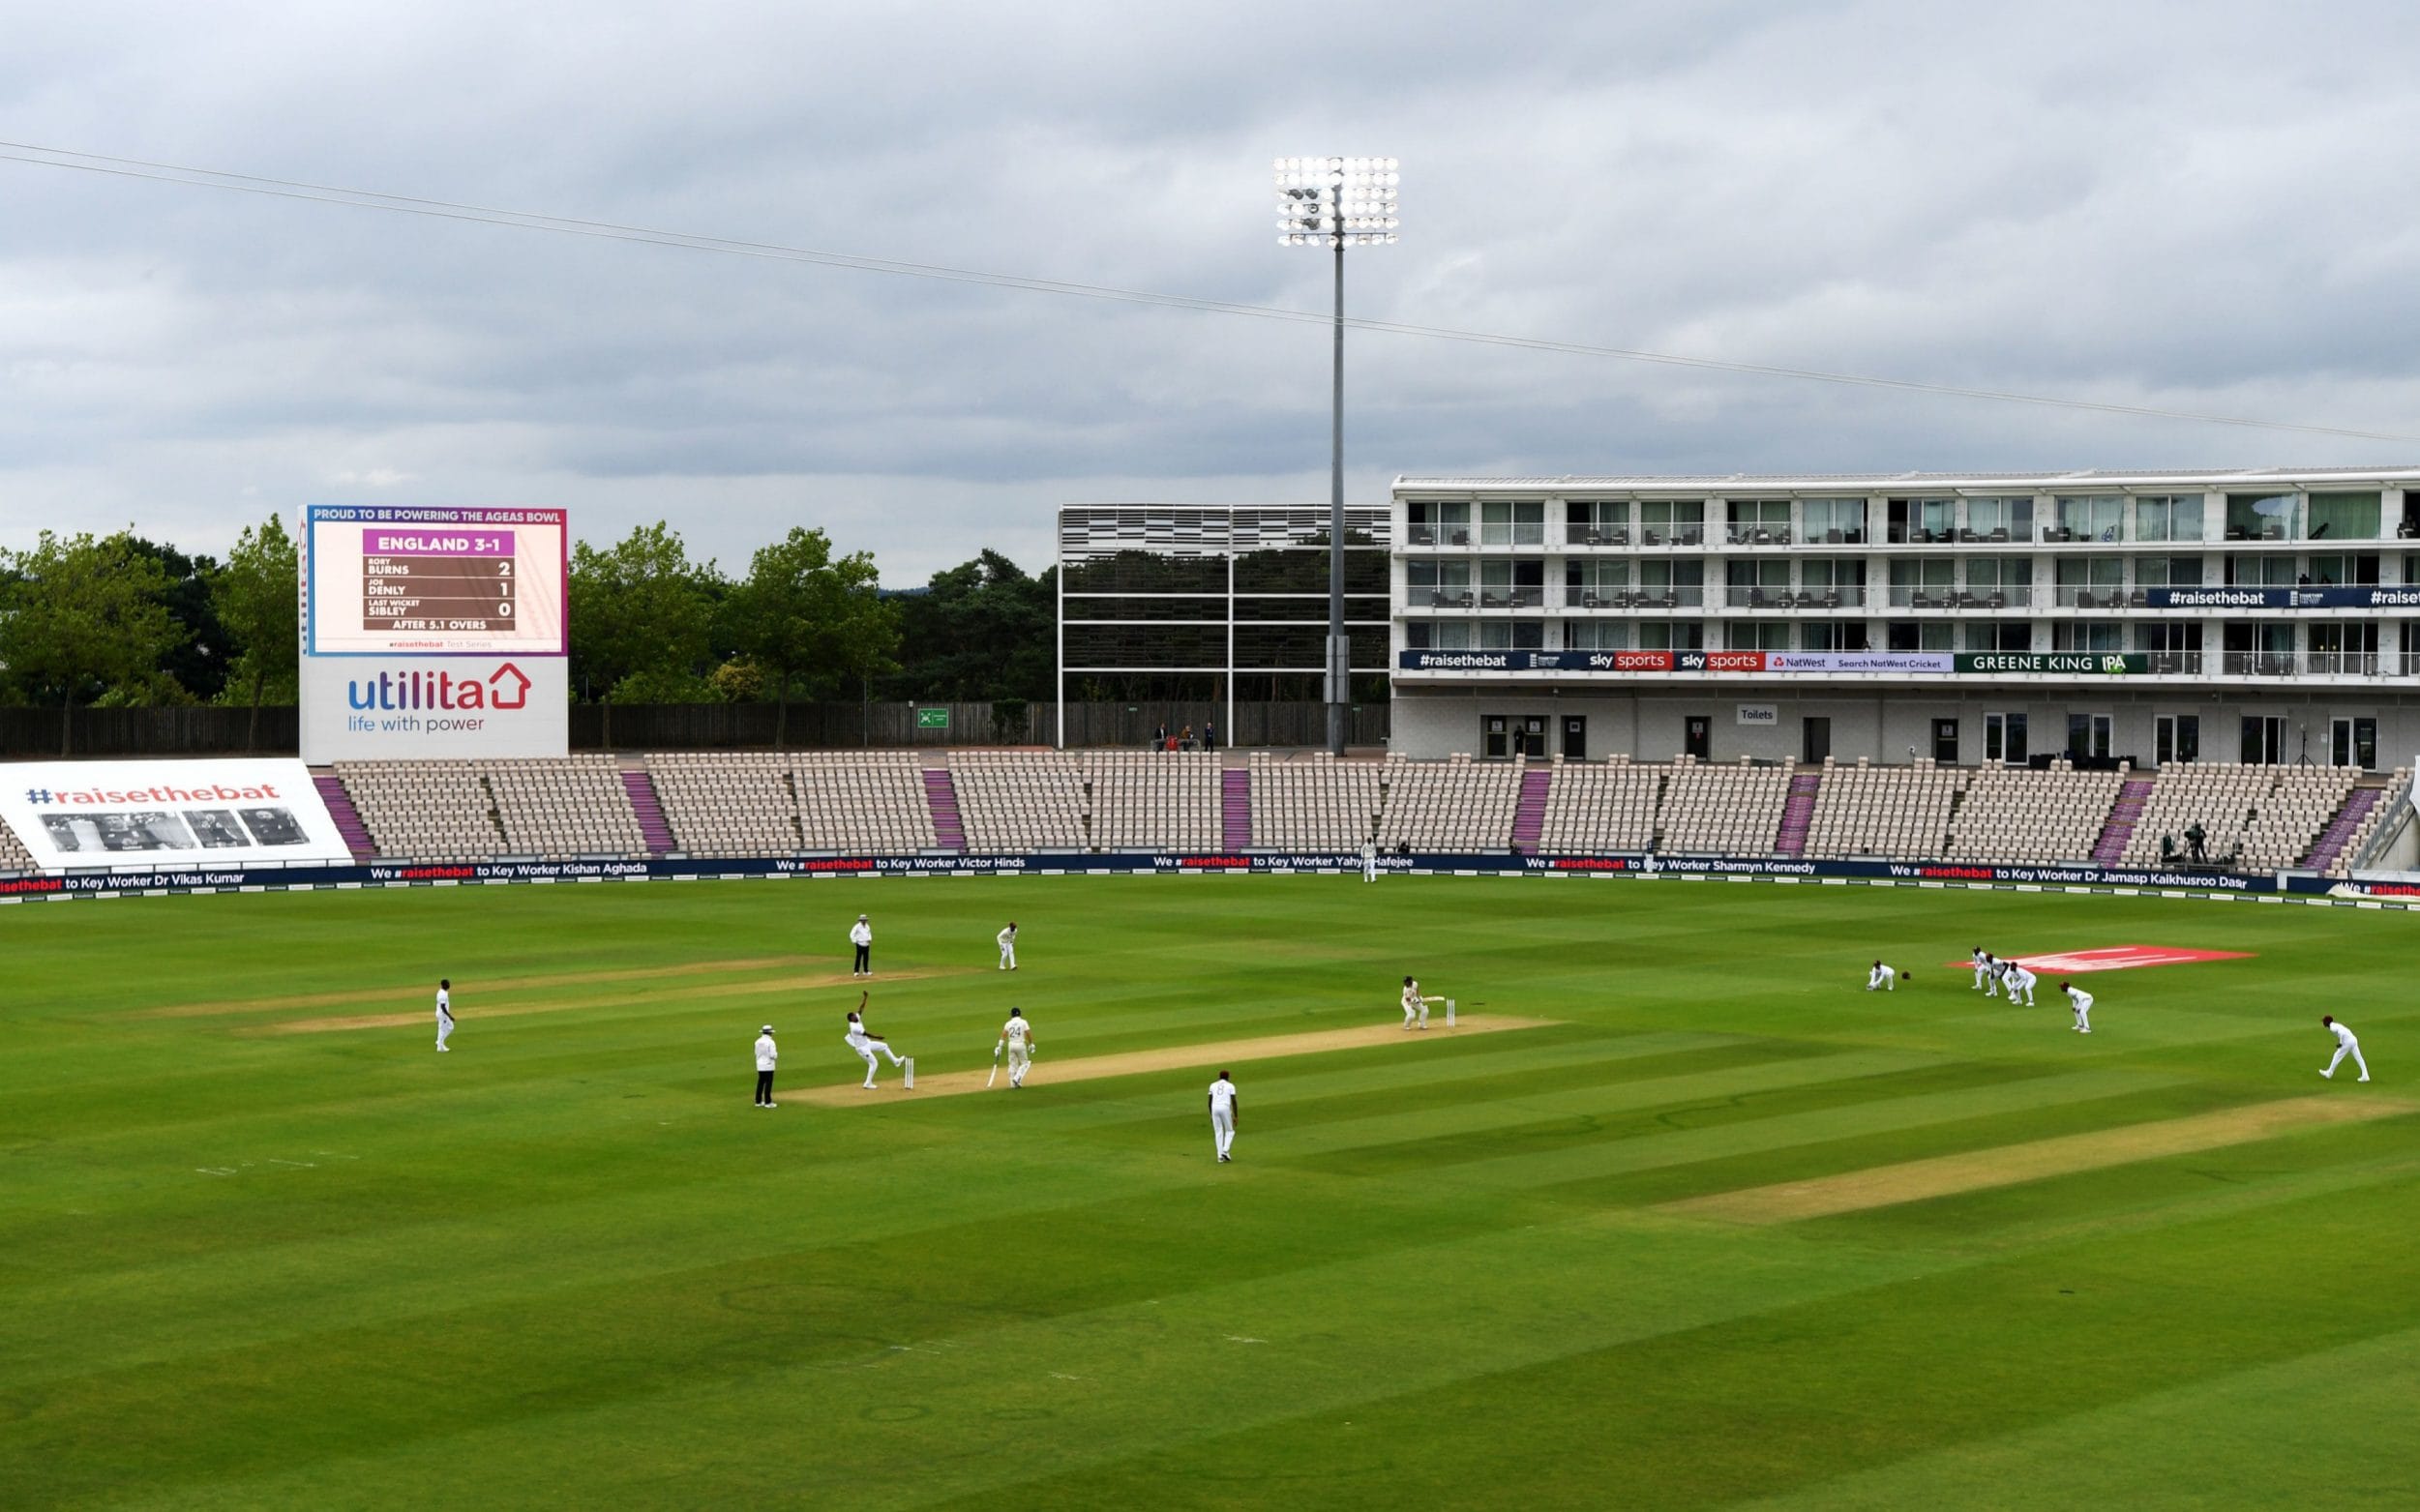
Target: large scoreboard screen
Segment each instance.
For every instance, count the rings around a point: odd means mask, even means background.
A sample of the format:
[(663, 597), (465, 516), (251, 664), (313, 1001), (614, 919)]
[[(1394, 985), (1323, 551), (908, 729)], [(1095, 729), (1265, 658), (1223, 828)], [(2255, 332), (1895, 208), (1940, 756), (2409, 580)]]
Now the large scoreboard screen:
[(308, 650), (313, 655), (433, 654), (558, 656), (567, 650), (565, 587), (568, 547), (564, 511), (546, 509), (314, 506), (307, 515)]

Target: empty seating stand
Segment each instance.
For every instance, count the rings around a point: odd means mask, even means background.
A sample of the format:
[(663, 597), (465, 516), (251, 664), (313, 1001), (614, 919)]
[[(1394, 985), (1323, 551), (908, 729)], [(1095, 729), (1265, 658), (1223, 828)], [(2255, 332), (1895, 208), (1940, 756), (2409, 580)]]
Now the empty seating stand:
[(1771, 853), (1797, 762), (1759, 767), (1743, 760), (1739, 765), (1709, 765), (1685, 756), (1676, 762), (1667, 782), (1661, 815), (1660, 851), (1678, 854), (1765, 855)]
[(31, 855), (19, 838), (5, 821), (0, 821), (0, 874), (32, 872), (35, 868)]
[(2077, 772), (2063, 757), (2045, 772), (1987, 763), (1969, 777), (1964, 799), (1954, 815), (1945, 855), (1952, 859), (1989, 863), (2082, 862), (2089, 859), (2131, 767), (2106, 772)]
[(1908, 767), (1876, 767), (1862, 759), (1853, 766), (1839, 766), (1826, 759), (1804, 856), (1816, 859), (1863, 857), (1929, 858), (1942, 854), (1953, 809), (1966, 785), (1966, 773), (1924, 759)]
[(657, 753), (644, 758), (665, 817), (680, 853), (701, 858), (792, 855), (805, 849), (790, 770), (791, 756), (771, 753)]
[(976, 851), (1081, 850), (1088, 847), (1090, 813), (1085, 770), (1077, 756), (1058, 752), (950, 751), (948, 764), (970, 849)]
[(1618, 756), (1603, 763), (1567, 762), (1554, 769), (1539, 847), (1545, 853), (1644, 852), (1654, 846), (1667, 768), (1659, 764), (1635, 764), (1628, 756)]
[(911, 752), (857, 752), (825, 754), (792, 754), (788, 766), (803, 848), (807, 851), (853, 854), (906, 854), (934, 849), (938, 844), (919, 761)]
[(1083, 756), (1084, 775), (1090, 787), (1090, 845), (1097, 850), (1215, 849), (1223, 845), (1221, 763), (1213, 753), (1092, 751)]
[(490, 860), (506, 853), (505, 838), (497, 818), (494, 800), (477, 767), (463, 761), (338, 763), (335, 768), (381, 858), (437, 862)]
[(1524, 763), (1476, 763), (1466, 755), (1458, 755), (1442, 763), (1389, 756), (1380, 769), (1386, 796), (1379, 822), (1379, 844), (1384, 849), (1405, 845), (1416, 850), (1467, 851), (1509, 849)]
[(621, 779), (618, 761), (607, 755), (583, 755), (556, 760), (537, 759), (481, 764), (508, 854), (550, 859), (605, 858), (643, 858), (648, 851)]
[(1291, 759), (1254, 751), (1247, 761), (1252, 783), (1251, 842), (1255, 848), (1302, 851), (1356, 851), (1373, 841), (1382, 801), (1379, 761), (1340, 760), (1324, 752)]

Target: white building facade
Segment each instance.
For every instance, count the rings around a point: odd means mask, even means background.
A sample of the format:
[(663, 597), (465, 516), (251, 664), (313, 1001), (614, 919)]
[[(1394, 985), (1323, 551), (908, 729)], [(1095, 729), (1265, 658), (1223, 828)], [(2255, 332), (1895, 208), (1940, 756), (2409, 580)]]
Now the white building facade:
[(2420, 467), (2170, 473), (1397, 479), (1389, 536), (1393, 748), (1411, 756), (1671, 757), (2020, 763), (2066, 756), (2082, 764), (2236, 760), (2395, 767), (2420, 750)]

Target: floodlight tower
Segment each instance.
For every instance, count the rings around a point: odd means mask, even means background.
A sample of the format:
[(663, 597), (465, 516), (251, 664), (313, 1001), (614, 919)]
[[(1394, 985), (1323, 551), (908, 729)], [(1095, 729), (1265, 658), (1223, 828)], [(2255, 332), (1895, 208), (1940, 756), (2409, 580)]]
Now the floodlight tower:
[(1392, 157), (1277, 158), (1274, 162), (1281, 246), (1323, 246), (1332, 249), (1334, 276), (1330, 606), (1325, 666), (1328, 745), (1332, 756), (1343, 756), (1350, 724), (1350, 646), (1344, 624), (1344, 498), (1342, 434), (1344, 328), (1344, 254), (1346, 247), (1395, 243), (1398, 163)]

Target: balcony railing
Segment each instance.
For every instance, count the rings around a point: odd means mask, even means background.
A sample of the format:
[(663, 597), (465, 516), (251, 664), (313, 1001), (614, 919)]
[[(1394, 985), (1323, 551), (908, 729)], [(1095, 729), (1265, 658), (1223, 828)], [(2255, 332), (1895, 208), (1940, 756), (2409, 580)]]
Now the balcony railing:
[(2259, 652), (2226, 651), (2222, 654), (2224, 673), (2232, 676), (2271, 676), (2282, 677), (2298, 675), (2297, 657), (2293, 652)]
[(1408, 544), (1415, 546), (1444, 546), (1466, 547), (1471, 544), (1470, 528), (1466, 525), (1440, 525), (1415, 522), (1408, 526)]
[(1427, 590), (1427, 606), (1433, 608), (1463, 609), (1511, 609), (1539, 608), (1543, 603), (1543, 589), (1537, 587), (1514, 588), (1437, 589)]
[(1597, 590), (1583, 589), (1567, 591), (1567, 607), (1588, 609), (1638, 609), (1666, 610), (1704, 606), (1703, 587), (1692, 586), (1636, 589), (1612, 588)]
[(1726, 543), (1733, 546), (1787, 546), (1792, 544), (1792, 532), (1785, 526), (1765, 526), (1734, 524), (1727, 528)]
[(2375, 676), (2392, 668), (2400, 657), (2369, 651), (2312, 650), (2306, 653), (2306, 671), (2311, 675), (2333, 676)]
[(1590, 547), (1628, 547), (1632, 534), (1628, 527), (1617, 526), (1598, 527), (1574, 525), (1567, 528), (1567, 545)]
[(1864, 589), (1859, 586), (1804, 589), (1795, 592), (1785, 588), (1769, 588), (1758, 586), (1732, 586), (1725, 589), (1725, 603), (1730, 608), (1794, 610), (1834, 610), (1864, 606)]
[(2057, 585), (2054, 590), (2056, 607), (2085, 609), (2143, 608), (2149, 607), (2145, 591), (2138, 588), (2131, 591), (2105, 585)]
[(2030, 588), (2021, 587), (1969, 590), (1929, 586), (1893, 585), (1889, 590), (1889, 603), (1892, 608), (1917, 609), (2001, 611), (2014, 608), (2026, 608), (2030, 603)]

